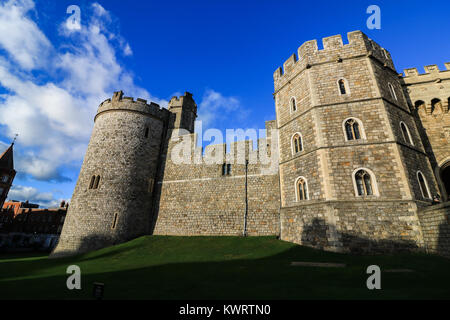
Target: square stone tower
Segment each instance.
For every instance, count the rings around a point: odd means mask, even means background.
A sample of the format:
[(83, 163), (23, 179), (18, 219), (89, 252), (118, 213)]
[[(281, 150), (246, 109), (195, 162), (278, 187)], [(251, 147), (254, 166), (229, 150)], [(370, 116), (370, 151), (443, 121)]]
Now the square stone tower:
[(399, 76), (394, 67), (390, 54), (360, 31), (348, 32), (348, 44), (344, 44), (340, 35), (323, 38), (323, 49), (319, 50), (316, 40), (306, 42), (298, 50), (298, 56), (294, 53), (274, 74), (276, 113), (279, 132), (281, 207), (281, 238), (286, 240), (331, 250), (387, 250), (420, 246), (422, 239), (416, 212), (418, 206), (428, 205), (431, 197), (437, 190), (428, 157), (424, 150), (417, 128), (403, 92)]

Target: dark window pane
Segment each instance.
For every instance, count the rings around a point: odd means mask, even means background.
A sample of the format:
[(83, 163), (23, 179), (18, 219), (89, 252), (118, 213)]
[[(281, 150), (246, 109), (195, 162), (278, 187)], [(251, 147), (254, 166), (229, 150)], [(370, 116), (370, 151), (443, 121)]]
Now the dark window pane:
[(359, 173), (356, 173), (355, 178), (357, 187), (358, 195), (361, 195), (359, 196), (365, 195), (365, 193), (362, 179), (361, 172), (357, 172)]
[(351, 125), (348, 121), (345, 126), (347, 135), (347, 139), (349, 140), (353, 140), (352, 126)]
[(354, 135), (355, 135), (355, 139), (360, 139), (360, 137), (359, 126), (357, 122), (356, 121), (353, 125)]
[(346, 94), (346, 92), (344, 80), (340, 79), (342, 80), (339, 80), (339, 86), (341, 94)]
[(365, 173), (364, 177), (364, 181), (366, 189), (367, 195), (371, 195), (373, 194), (371, 182), (371, 179), (368, 173)]

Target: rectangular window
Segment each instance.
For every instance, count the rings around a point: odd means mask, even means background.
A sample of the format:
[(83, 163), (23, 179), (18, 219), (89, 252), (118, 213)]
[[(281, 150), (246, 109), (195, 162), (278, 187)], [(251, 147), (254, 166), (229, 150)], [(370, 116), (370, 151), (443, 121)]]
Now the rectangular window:
[(115, 229), (117, 224), (118, 215), (119, 214), (115, 213), (112, 226), (112, 229)]
[(231, 175), (231, 164), (223, 164), (222, 167), (222, 176), (229, 175)]
[(148, 193), (152, 193), (154, 188), (154, 179), (149, 179), (148, 192)]
[(226, 175), (226, 164), (223, 164), (222, 167), (222, 176)]

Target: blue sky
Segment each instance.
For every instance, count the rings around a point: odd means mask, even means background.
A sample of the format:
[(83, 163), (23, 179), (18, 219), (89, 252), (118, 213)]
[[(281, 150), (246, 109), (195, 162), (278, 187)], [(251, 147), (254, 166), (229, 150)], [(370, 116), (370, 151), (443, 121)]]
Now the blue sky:
[[(141, 97), (165, 105), (170, 97), (188, 91), (194, 94), (205, 129), (210, 128), (264, 128), (264, 121), (275, 119), (272, 74), (303, 42), (343, 33), (345, 42), (347, 31), (361, 30), (391, 52), (398, 72), (405, 68), (418, 67), (421, 73), (425, 65), (436, 64), (444, 71), (444, 62), (450, 62), (450, 30), (450, 1), (307, 1), (173, 1), (111, 0), (95, 1), (0, 0), (0, 136), (0, 152), (12, 141), (15, 133), (20, 133), (15, 148), (17, 176), (10, 194), (10, 199), (35, 201), (45, 206), (52, 206), (62, 199), (70, 199), (75, 185), (92, 128), (94, 115), (99, 103), (121, 88), (127, 96)], [(368, 5), (377, 4), (381, 10), (381, 30), (369, 30), (366, 25)], [(81, 30), (70, 30), (66, 28), (67, 8), (72, 4), (81, 8)]]

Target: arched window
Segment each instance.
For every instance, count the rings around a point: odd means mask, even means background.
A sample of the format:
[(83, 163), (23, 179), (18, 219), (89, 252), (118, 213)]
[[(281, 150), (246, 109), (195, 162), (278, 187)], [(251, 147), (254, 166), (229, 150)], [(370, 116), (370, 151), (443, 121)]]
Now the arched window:
[(292, 151), (293, 155), (294, 155), (302, 151), (303, 151), (303, 147), (302, 138), (300, 133), (295, 133), (292, 138), (291, 145), (292, 143)]
[(414, 145), (408, 128), (404, 122), (400, 122), (400, 125), (402, 133), (403, 138), (405, 142), (411, 145)]
[(98, 189), (100, 180), (100, 176), (96, 176), (95, 181), (93, 188), (94, 189)]
[(361, 196), (359, 197), (370, 196), (379, 196), (379, 194), (375, 176), (371, 170), (364, 168), (360, 168), (353, 171), (352, 175), (355, 192), (355, 196)]
[(354, 140), (358, 140), (363, 137), (361, 133), (362, 129), (358, 120), (354, 118), (350, 118), (346, 120), (345, 119), (344, 126), (345, 134), (347, 142), (348, 141)]
[(92, 176), (90, 181), (89, 188), (89, 189), (93, 189), (96, 177), (97, 176)]
[(349, 92), (347, 83), (345, 79), (342, 78), (338, 80), (338, 86), (340, 95), (345, 95)]
[(373, 195), (373, 190), (372, 183), (370, 175), (367, 171), (363, 170), (360, 170), (355, 173), (355, 180), (357, 188), (358, 195), (361, 196)]
[(296, 201), (300, 201), (307, 200), (309, 199), (307, 182), (305, 178), (303, 177), (298, 177), (295, 184), (296, 194)]
[(390, 93), (393, 99), (394, 98), (396, 100), (398, 100), (396, 95), (395, 90), (392, 84), (390, 83), (388, 83), (388, 88), (389, 86)]
[(421, 191), (423, 198), (427, 199), (431, 199), (431, 198), (427, 182), (423, 174), (419, 171), (417, 173), (417, 177)]
[(293, 112), (297, 111), (297, 108), (296, 101), (295, 97), (292, 97), (291, 100), (290, 105), (291, 103), (291, 112)]

